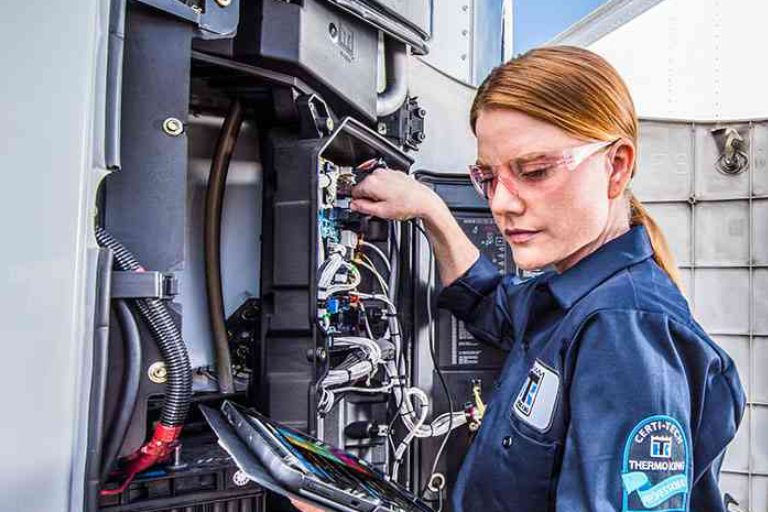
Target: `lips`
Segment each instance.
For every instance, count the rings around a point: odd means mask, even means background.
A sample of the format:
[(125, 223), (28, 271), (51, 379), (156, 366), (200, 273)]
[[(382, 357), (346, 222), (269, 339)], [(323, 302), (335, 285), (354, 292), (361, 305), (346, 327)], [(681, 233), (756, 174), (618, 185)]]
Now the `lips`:
[(504, 232), (509, 241), (514, 244), (523, 244), (527, 242), (536, 236), (540, 231), (529, 230), (515, 229), (505, 229)]

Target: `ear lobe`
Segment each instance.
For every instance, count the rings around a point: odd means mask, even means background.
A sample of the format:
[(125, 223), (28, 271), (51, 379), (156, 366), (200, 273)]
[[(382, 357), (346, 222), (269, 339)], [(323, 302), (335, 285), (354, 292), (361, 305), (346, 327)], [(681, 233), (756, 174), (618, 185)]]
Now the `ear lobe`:
[(635, 155), (633, 146), (630, 142), (621, 141), (609, 158), (609, 164), (611, 168), (611, 175), (609, 181), (609, 188), (608, 193), (610, 200), (622, 195), (629, 182), (634, 164)]

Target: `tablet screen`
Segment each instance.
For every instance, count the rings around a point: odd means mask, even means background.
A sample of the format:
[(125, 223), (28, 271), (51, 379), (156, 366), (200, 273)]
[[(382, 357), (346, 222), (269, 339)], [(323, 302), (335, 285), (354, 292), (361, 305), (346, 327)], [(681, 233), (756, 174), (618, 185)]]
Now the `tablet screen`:
[(414, 498), (386, 479), (384, 475), (363, 460), (341, 450), (323, 443), (300, 432), (273, 422), (259, 415), (258, 419), (269, 428), (302, 463), (308, 471), (319, 479), (351, 493), (367, 495), (380, 501), (389, 507), (410, 510), (416, 505)]

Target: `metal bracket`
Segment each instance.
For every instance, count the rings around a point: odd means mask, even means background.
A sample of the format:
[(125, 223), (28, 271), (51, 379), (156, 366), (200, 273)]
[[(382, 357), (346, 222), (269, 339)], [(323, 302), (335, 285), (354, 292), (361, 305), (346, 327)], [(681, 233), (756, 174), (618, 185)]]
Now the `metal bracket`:
[(335, 128), (335, 124), (326, 104), (319, 96), (312, 94), (310, 95), (302, 95), (296, 101), (296, 107), (299, 115), (302, 137), (307, 139), (318, 138), (331, 134)]
[(717, 160), (716, 165), (717, 170), (726, 175), (738, 175), (745, 171), (748, 167), (749, 163), (747, 143), (741, 135), (736, 129), (729, 127), (721, 127), (711, 130), (712, 135), (715, 137), (718, 147), (721, 153)]
[(134, 272), (128, 271), (115, 271), (112, 273), (111, 292), (112, 299), (119, 299), (157, 298), (158, 299), (169, 300), (179, 294), (179, 282), (175, 274), (155, 271)]
[(385, 136), (396, 144), (403, 147), (407, 150), (418, 151), (420, 145), (426, 138), (424, 123), (425, 125), (426, 110), (418, 105), (418, 97), (409, 97), (397, 111), (390, 115), (379, 119), (377, 130), (379, 134)]

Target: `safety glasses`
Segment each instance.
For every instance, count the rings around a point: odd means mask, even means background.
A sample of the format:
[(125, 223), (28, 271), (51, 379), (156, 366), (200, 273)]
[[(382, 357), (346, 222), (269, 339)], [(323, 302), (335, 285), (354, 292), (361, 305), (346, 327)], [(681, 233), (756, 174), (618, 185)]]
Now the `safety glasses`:
[(617, 140), (597, 142), (557, 151), (527, 154), (513, 159), (505, 164), (493, 165), (485, 165), (475, 164), (469, 165), (469, 174), (472, 182), (478, 193), (489, 202), (493, 197), (499, 182), (514, 194), (521, 188), (541, 190), (549, 188), (556, 182), (556, 176), (564, 170), (573, 171), (585, 160), (597, 152), (615, 143)]

